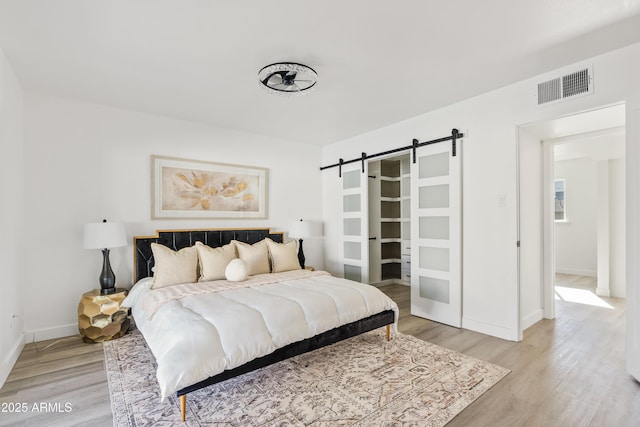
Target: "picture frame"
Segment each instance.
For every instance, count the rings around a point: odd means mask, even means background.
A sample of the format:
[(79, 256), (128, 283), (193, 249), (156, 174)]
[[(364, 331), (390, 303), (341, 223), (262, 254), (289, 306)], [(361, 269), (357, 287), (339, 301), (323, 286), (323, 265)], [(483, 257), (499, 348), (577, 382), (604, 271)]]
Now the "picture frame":
[(267, 168), (256, 167), (160, 156), (153, 155), (151, 159), (151, 219), (216, 219), (267, 218)]

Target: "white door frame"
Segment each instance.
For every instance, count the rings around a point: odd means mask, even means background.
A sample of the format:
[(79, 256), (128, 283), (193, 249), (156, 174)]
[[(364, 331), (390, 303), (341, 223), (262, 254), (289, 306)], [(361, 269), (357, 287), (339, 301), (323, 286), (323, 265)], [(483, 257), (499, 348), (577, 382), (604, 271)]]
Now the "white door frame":
[(555, 319), (555, 212), (554, 161), (554, 146), (559, 143), (547, 140), (543, 142), (543, 253), (543, 305), (544, 317), (548, 319)]

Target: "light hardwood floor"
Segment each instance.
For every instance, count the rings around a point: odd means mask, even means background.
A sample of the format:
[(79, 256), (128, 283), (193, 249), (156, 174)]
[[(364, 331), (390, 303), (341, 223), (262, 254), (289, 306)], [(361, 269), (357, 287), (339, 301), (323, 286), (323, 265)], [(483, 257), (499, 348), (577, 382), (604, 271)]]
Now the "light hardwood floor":
[[(401, 308), (400, 331), (508, 368), (513, 371), (448, 424), (453, 427), (472, 426), (640, 426), (640, 384), (626, 374), (624, 356), (624, 300), (609, 298), (601, 299), (612, 308), (574, 303), (561, 299), (557, 300), (557, 319), (540, 321), (525, 332), (521, 343), (510, 342), (466, 330), (453, 328), (412, 316), (409, 312), (409, 288), (401, 285), (388, 285), (380, 288), (397, 302)], [(104, 369), (102, 344), (84, 344), (78, 336), (59, 340), (27, 345), (4, 387), (0, 391), (0, 403), (27, 403), (30, 411), (25, 414), (0, 413), (0, 426), (111, 426), (112, 422), (107, 381)], [(69, 413), (32, 412), (33, 403), (56, 403), (63, 411), (65, 403), (72, 405)], [(582, 288), (586, 279), (564, 278), (562, 286)]]

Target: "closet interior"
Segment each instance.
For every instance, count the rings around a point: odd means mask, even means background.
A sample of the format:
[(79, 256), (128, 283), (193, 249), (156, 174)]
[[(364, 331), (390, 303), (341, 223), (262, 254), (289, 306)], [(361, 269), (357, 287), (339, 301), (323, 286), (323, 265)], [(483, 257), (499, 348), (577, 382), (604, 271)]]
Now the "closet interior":
[(408, 153), (400, 156), (369, 162), (369, 195), (369, 282), (374, 285), (380, 285), (394, 283), (410, 285), (411, 267), (411, 232), (410, 211), (411, 207), (410, 176), (410, 157)]

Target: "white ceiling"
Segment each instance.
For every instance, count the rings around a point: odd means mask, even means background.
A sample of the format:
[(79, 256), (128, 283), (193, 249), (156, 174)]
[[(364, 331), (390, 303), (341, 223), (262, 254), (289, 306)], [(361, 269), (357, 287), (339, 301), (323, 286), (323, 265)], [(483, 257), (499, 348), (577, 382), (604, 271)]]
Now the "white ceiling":
[[(640, 0), (495, 0), (475, 1), (453, 0), (407, 0), (396, 2), (385, 0), (266, 1), (256, 0), (0, 0), (0, 45), (25, 89), (64, 97), (181, 118), (266, 135), (315, 144), (327, 144), (385, 126), (488, 91), (640, 40)], [(256, 74), (264, 65), (285, 60), (311, 65), (319, 74), (317, 89), (306, 97), (286, 98), (270, 95), (259, 87)]]

